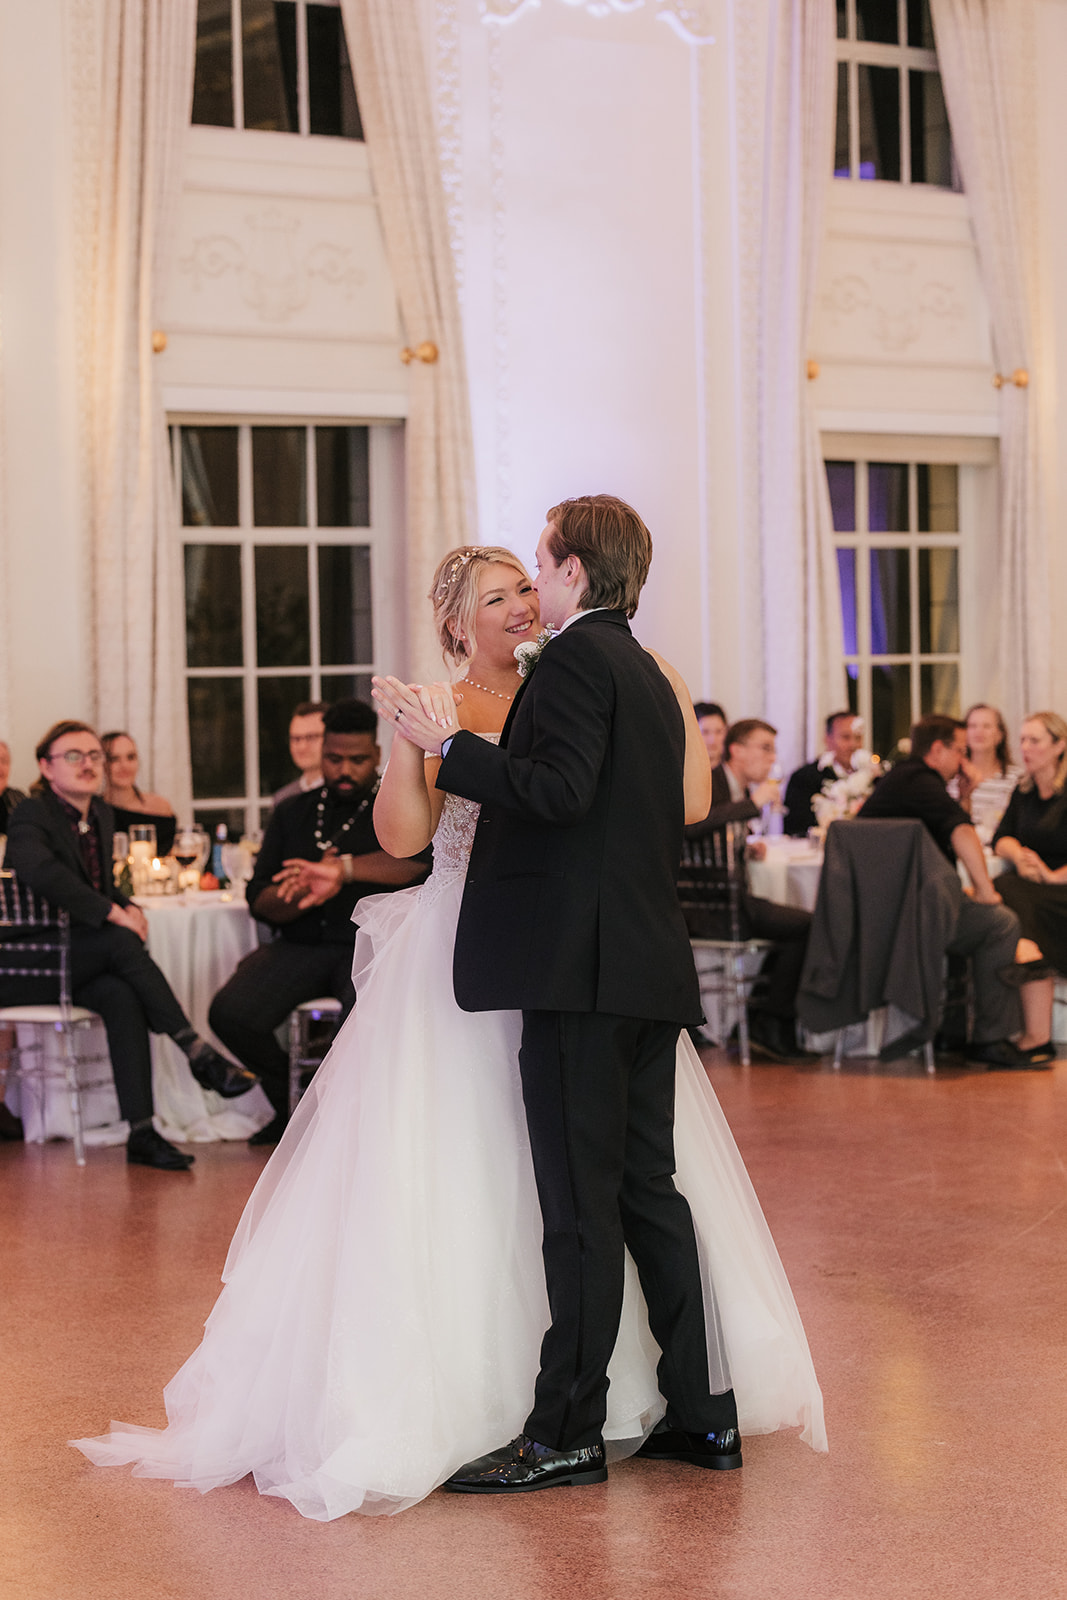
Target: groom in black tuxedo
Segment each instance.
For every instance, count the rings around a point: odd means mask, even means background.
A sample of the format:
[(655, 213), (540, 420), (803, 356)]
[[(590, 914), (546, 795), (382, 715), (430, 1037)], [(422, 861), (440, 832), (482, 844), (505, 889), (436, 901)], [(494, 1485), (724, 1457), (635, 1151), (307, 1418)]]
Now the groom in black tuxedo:
[(607, 1369), (619, 1326), (627, 1245), (637, 1266), (661, 1357), (657, 1375), (668, 1413), (641, 1453), (724, 1469), (742, 1463), (733, 1394), (710, 1395), (706, 1329), (696, 1242), (688, 1204), (674, 1186), (673, 1107), (678, 1033), (701, 1019), (698, 983), (675, 887), (684, 820), (684, 724), (674, 690), (628, 628), (652, 559), (649, 532), (632, 508), (608, 495), (568, 501), (550, 511), (537, 551), (541, 623), (557, 630), (516, 695), (498, 747), (464, 730), (445, 740), (405, 716), (404, 732), (443, 756), (437, 787), (481, 803), (455, 945), (454, 992), (463, 1010), (522, 1009), (520, 1071), (544, 1227), (544, 1256), (551, 1315), (530, 1415), (518, 1440), (462, 1468), (445, 1487), (464, 1492), (511, 1492), (603, 1481)]

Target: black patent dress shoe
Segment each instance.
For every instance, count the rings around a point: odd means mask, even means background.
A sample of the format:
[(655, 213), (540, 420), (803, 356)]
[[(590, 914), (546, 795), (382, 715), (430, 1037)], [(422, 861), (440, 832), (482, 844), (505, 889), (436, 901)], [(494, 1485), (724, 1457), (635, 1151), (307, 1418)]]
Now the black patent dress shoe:
[(248, 1139), (249, 1146), (254, 1147), (276, 1145), (280, 1140), (288, 1124), (288, 1116), (281, 1113), (276, 1113), (272, 1120), (261, 1128)]
[(677, 1461), (712, 1470), (736, 1470), (742, 1466), (741, 1438), (738, 1430), (732, 1427), (705, 1434), (672, 1429), (661, 1424), (646, 1440), (636, 1453), (637, 1457), (655, 1460)]
[(604, 1482), (608, 1477), (603, 1443), (564, 1451), (553, 1450), (521, 1434), (506, 1446), (464, 1465), (440, 1487), (450, 1492), (496, 1494), (528, 1492), (555, 1486), (580, 1486)]
[(204, 1043), (195, 1049), (188, 1059), (193, 1078), (203, 1087), (214, 1091), (224, 1098), (235, 1098), (247, 1092), (260, 1081), (255, 1074), (224, 1057), (211, 1046)]
[(1029, 1051), (1020, 1050), (1009, 1038), (979, 1043), (968, 1043), (965, 1050), (966, 1061), (983, 1065), (989, 1070), (1048, 1070), (1051, 1064), (1050, 1060), (1033, 1060)]
[(148, 1166), (159, 1170), (186, 1171), (193, 1165), (195, 1157), (180, 1151), (158, 1133), (153, 1125), (132, 1129), (127, 1142), (126, 1151), (127, 1163)]

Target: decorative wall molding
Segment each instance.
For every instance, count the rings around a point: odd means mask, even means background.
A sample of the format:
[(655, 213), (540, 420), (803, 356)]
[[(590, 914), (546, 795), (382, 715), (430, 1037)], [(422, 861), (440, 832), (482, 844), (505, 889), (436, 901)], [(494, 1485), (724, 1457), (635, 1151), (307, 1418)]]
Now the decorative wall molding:
[[(918, 342), (928, 329), (929, 319), (950, 325), (955, 333), (967, 316), (955, 283), (924, 277), (920, 261), (899, 251), (890, 251), (880, 258), (873, 258), (870, 278), (852, 272), (833, 278), (821, 297), (824, 311), (837, 328), (847, 319), (860, 324), (864, 335), (886, 354), (899, 355)], [(856, 337), (854, 325), (850, 337)]]
[[(686, 43), (701, 45), (713, 44), (712, 21), (713, 5), (709, 0), (638, 0), (556, 0), (601, 21), (614, 15), (628, 15), (647, 8), (654, 10), (658, 20), (666, 21)], [(479, 0), (482, 20), (488, 23), (511, 24), (529, 12), (540, 8), (543, 0)]]
[(301, 251), (298, 237), (302, 218), (270, 205), (259, 212), (250, 214), (244, 219), (251, 238), (246, 245), (231, 236), (217, 234), (200, 236), (192, 241), (192, 248), (180, 258), (179, 266), (198, 293), (208, 281), (233, 271), (239, 279), (242, 299), (264, 323), (284, 323), (306, 305), (311, 295), (314, 278), (340, 290), (346, 299), (351, 299), (355, 289), (367, 282), (366, 272), (352, 261), (352, 250), (322, 238)]
[(463, 196), (460, 38), (458, 0), (437, 0), (435, 11), (435, 107), (442, 180), (445, 195), (446, 217), (454, 261), (458, 296), (462, 307), (465, 275), (465, 252)]

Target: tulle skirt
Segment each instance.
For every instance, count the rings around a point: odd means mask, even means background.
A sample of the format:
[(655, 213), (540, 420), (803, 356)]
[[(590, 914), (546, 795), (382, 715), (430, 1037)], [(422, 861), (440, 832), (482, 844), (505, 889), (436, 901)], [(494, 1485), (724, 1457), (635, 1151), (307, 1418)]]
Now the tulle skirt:
[[(455, 873), (411, 890), (362, 900), (354, 966), (358, 1000), (249, 1199), (226, 1260), (222, 1290), (198, 1348), (163, 1391), (169, 1423), (163, 1431), (114, 1422), (108, 1435), (74, 1442), (93, 1461), (207, 1491), (253, 1474), (260, 1492), (286, 1498), (305, 1516), (326, 1521), (351, 1511), (388, 1514), (415, 1504), (464, 1463), (517, 1435), (528, 1412), (548, 1313), (540, 1248), (541, 1228), (517, 1068), (520, 1018), (514, 1013), (462, 1013), (454, 1002), (450, 965), (463, 876)], [(678, 1182), (692, 1208), (705, 1270), (712, 1389), (734, 1386), (743, 1434), (796, 1426), (813, 1449), (826, 1449), (821, 1396), (792, 1294), (742, 1161), (696, 1054), (684, 1032), (679, 1046), (676, 1131)], [(633, 1264), (628, 1260), (623, 1320), (611, 1367), (606, 1437), (615, 1456), (635, 1448), (665, 1410), (654, 1375), (658, 1358)]]

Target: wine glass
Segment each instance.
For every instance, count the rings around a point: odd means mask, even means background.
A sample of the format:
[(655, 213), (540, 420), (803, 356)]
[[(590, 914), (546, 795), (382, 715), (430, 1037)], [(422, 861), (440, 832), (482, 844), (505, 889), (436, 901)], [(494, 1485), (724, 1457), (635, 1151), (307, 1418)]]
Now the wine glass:
[(185, 890), (196, 888), (198, 884), (198, 875), (206, 861), (210, 847), (208, 838), (201, 828), (195, 826), (177, 829), (171, 851), (180, 867), (179, 888)]

